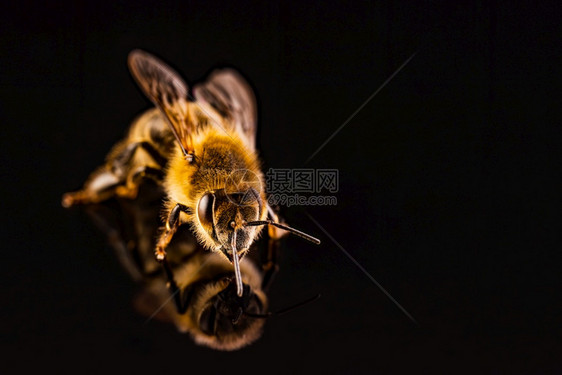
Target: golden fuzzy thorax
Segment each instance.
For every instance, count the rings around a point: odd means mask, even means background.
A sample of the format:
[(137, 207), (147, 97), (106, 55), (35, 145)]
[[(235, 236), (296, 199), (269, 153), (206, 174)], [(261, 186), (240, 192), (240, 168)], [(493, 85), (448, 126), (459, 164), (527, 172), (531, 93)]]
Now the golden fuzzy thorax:
[[(255, 151), (249, 149), (243, 139), (227, 124), (211, 124), (207, 120), (203, 125), (199, 120), (199, 126), (193, 126), (197, 130), (192, 135), (192, 139), (195, 157), (194, 162), (189, 163), (179, 146), (176, 147), (169, 163), (164, 184), (169, 200), (167, 204), (168, 213), (178, 202), (190, 208), (190, 214), (182, 213), (179, 220), (183, 223), (189, 223), (199, 242), (207, 249), (216, 250), (218, 245), (202, 226), (197, 217), (197, 204), (204, 194), (226, 188), (227, 183), (232, 184), (232, 178), (239, 178), (235, 171), (246, 171), (256, 178), (260, 189), (256, 189), (264, 203), (266, 200), (263, 179), (258, 158)], [(260, 217), (255, 219), (264, 220), (267, 215), (267, 210), (263, 209)], [(254, 227), (253, 234), (254, 238), (259, 234), (261, 227)]]

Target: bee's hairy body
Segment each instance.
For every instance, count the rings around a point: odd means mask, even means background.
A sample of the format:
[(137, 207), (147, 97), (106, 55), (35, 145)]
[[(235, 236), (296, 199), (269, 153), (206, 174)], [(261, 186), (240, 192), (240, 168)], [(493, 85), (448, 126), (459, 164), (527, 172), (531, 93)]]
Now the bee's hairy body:
[[(164, 293), (169, 287), (176, 304), (177, 314), (170, 313), (178, 329), (190, 331), (198, 341), (219, 349), (234, 349), (258, 337), (267, 300), (260, 288), (261, 278), (252, 263), (241, 263), (260, 234), (264, 225), (268, 224), (270, 240), (263, 284), (268, 285), (277, 269), (274, 263), (276, 242), (288, 231), (317, 244), (319, 240), (279, 222), (279, 218), (267, 204), (264, 181), (255, 147), (257, 127), (257, 105), (252, 89), (242, 76), (230, 69), (215, 70), (205, 82), (196, 85), (191, 92), (180, 76), (171, 68), (154, 56), (136, 49), (129, 56), (129, 69), (141, 89), (156, 106), (140, 115), (131, 125), (125, 138), (110, 151), (104, 164), (93, 172), (80, 191), (64, 194), (62, 204), (66, 207), (77, 205), (99, 205), (115, 199), (142, 214), (156, 214), (157, 220), (134, 218), (125, 221), (136, 228), (133, 239), (142, 250), (135, 256), (136, 262), (127, 261), (126, 250), (120, 252), (120, 258), (128, 270), (139, 279), (147, 272), (157, 272), (156, 260), (162, 265), (168, 284), (161, 277), (156, 283), (154, 295), (161, 297), (160, 302), (171, 298)], [(143, 203), (150, 195), (143, 195), (147, 180), (153, 180), (161, 196), (147, 205)], [(183, 302), (178, 299), (177, 292), (191, 290)], [(152, 250), (156, 256), (149, 261), (146, 255)], [(234, 271), (235, 281), (226, 276)], [(173, 240), (179, 234), (184, 240)], [(170, 244), (170, 260), (166, 250)], [(135, 272), (135, 262), (140, 268)]]
[[(167, 207), (169, 212), (178, 202), (192, 209), (187, 213), (183, 213), (183, 222), (188, 222), (199, 240), (206, 249), (213, 250), (217, 248), (216, 241), (212, 239), (208, 232), (203, 230), (196, 214), (197, 204), (204, 194), (225, 189), (228, 184), (244, 185), (244, 181), (238, 180), (239, 176), (231, 172), (236, 171), (248, 171), (260, 181), (259, 185), (263, 186), (263, 176), (260, 170), (260, 164), (255, 151), (245, 147), (241, 137), (235, 132), (217, 128), (213, 126), (205, 126), (193, 136), (194, 149), (196, 157), (194, 163), (185, 163), (185, 156), (177, 146), (169, 162), (164, 183), (168, 198)], [(267, 211), (264, 208), (254, 220), (264, 219), (267, 215)], [(267, 200), (263, 188), (259, 190), (261, 200)], [(262, 228), (260, 227), (255, 229), (256, 235)], [(221, 215), (219, 210), (215, 215)]]
[[(205, 193), (225, 189), (227, 182), (239, 185), (245, 183), (235, 180), (241, 177), (231, 173), (238, 170), (249, 171), (260, 180), (258, 185), (263, 186), (263, 177), (257, 155), (253, 147), (249, 147), (249, 141), (241, 136), (223, 120), (218, 126), (216, 122), (219, 117), (211, 107), (207, 107), (203, 113), (194, 103), (187, 103), (188, 108), (197, 115), (192, 117), (197, 121), (196, 131), (193, 135), (193, 143), (196, 157), (193, 163), (187, 163), (181, 149), (175, 141), (167, 121), (159, 109), (155, 108), (146, 111), (133, 122), (125, 138), (114, 146), (106, 158), (106, 163), (95, 171), (87, 180), (82, 191), (77, 192), (73, 204), (79, 203), (81, 196), (89, 203), (98, 203), (116, 194), (123, 197), (135, 198), (139, 184), (134, 180), (136, 172), (147, 167), (154, 171), (162, 171), (161, 181), (167, 194), (164, 212), (169, 212), (178, 202), (190, 208), (188, 213), (183, 212), (180, 217), (180, 223), (188, 222), (197, 238), (206, 249), (215, 250), (217, 245), (207, 232), (202, 230), (195, 214), (197, 203)], [(141, 144), (151, 146), (161, 158), (155, 158), (142, 147), (137, 147), (130, 159), (123, 163), (132, 146)], [(267, 217), (267, 211), (263, 208), (256, 220)], [(260, 198), (265, 201), (265, 192), (260, 188)], [(258, 236), (262, 227), (252, 228)], [(210, 119), (205, 113), (214, 114), (214, 118)], [(148, 176), (158, 180), (159, 176)], [(117, 187), (114, 192), (111, 187)]]

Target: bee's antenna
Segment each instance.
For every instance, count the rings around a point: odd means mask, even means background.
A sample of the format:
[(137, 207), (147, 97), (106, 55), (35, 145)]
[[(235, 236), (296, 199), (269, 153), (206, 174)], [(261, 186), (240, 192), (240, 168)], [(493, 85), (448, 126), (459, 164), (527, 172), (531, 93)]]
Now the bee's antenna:
[(261, 221), (257, 221), (247, 222), (244, 226), (250, 226), (271, 225), (286, 230), (302, 238), (315, 244), (319, 245), (321, 242), (320, 240), (312, 236), (298, 230), (290, 227), (286, 225), (269, 220), (263, 220)]
[(238, 253), (236, 247), (236, 229), (234, 229), (233, 232), (231, 243), (232, 251), (232, 255), (235, 273), (237, 292), (238, 297), (242, 297), (243, 293), (243, 285), (242, 280), (239, 263), (239, 258)]
[(311, 297), (306, 300), (289, 307), (279, 310), (274, 313), (276, 315), (281, 315), (303, 306), (316, 300), (321, 297), (321, 294), (314, 295), (316, 296)]
[(272, 316), (273, 313), (269, 312), (265, 314), (256, 314), (245, 312), (243, 312), (244, 315), (249, 317), (261, 319), (266, 319)]
[(269, 312), (265, 314), (256, 314), (245, 312), (244, 313), (245, 316), (256, 318), (268, 318), (274, 315), (278, 316), (286, 313), (303, 306), (316, 300), (321, 297), (321, 293), (316, 295), (304, 301), (298, 303), (289, 307), (279, 310), (275, 312)]

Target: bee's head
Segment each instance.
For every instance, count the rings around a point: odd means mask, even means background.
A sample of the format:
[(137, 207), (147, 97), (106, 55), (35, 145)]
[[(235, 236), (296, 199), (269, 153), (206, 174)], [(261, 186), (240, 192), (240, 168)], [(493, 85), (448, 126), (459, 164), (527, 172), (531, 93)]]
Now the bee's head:
[(219, 349), (232, 350), (237, 349), (254, 341), (260, 336), (264, 320), (267, 300), (264, 294), (260, 292), (254, 292), (249, 285), (244, 283), (242, 296), (238, 296), (236, 285), (233, 280), (228, 282), (227, 286), (207, 301), (198, 317), (198, 326), (203, 334), (200, 339), (209, 345)]
[[(265, 207), (257, 190), (251, 188), (242, 192), (228, 192), (224, 190), (219, 191), (215, 199), (215, 235), (227, 258), (232, 261), (232, 251), (235, 246), (241, 258), (245, 253), (256, 237), (257, 232), (256, 228), (246, 227), (245, 224), (252, 221), (259, 220)], [(233, 236), (236, 237), (234, 242)]]
[(256, 234), (255, 228), (249, 227), (245, 227), (245, 223), (257, 220), (261, 217), (265, 208), (262, 198), (256, 189), (251, 188), (243, 192), (228, 193), (223, 189), (204, 194), (198, 202), (197, 215), (199, 222), (218, 247), (223, 247), (231, 253), (231, 246), (233, 233), (236, 229), (237, 234), (236, 243), (238, 251), (247, 250), (253, 241)]
[[(291, 232), (314, 243), (319, 244), (319, 240), (300, 231), (270, 220), (265, 220), (267, 216), (267, 206), (259, 177), (245, 171), (241, 173), (234, 173), (229, 176), (228, 182), (223, 189), (219, 189), (203, 194), (197, 204), (197, 219), (204, 231), (203, 239), (207, 246), (219, 251), (234, 265), (238, 298), (242, 297), (243, 293), (239, 262), (246, 253), (260, 232), (264, 225), (272, 225)], [(255, 177), (248, 179), (248, 175)]]
[[(233, 258), (232, 246), (234, 243), (240, 259), (245, 254), (259, 232), (260, 228), (245, 226), (247, 222), (258, 220), (262, 217), (265, 207), (262, 197), (255, 188), (251, 187), (244, 191), (228, 192), (225, 188), (204, 194), (198, 202), (197, 211), (197, 217), (199, 222), (207, 234), (215, 244), (215, 248), (220, 248), (222, 253), (232, 262)], [(233, 238), (236, 231), (235, 242)]]
[(246, 225), (246, 223), (258, 220), (263, 215), (265, 207), (262, 201), (262, 197), (254, 187), (249, 186), (243, 191), (229, 191), (225, 189), (221, 189), (204, 194), (198, 203), (197, 217), (201, 225), (215, 245), (215, 249), (219, 249), (222, 254), (234, 265), (238, 289), (236, 290), (240, 298), (243, 293), (238, 261), (245, 255), (257, 236), (261, 228)]

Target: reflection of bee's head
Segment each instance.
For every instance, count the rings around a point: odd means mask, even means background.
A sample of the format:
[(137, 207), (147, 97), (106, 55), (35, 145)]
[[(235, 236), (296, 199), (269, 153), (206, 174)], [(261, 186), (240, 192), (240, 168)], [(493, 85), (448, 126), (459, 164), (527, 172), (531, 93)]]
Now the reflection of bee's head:
[(220, 350), (236, 350), (253, 342), (260, 337), (267, 308), (267, 300), (265, 294), (260, 290), (253, 290), (248, 284), (244, 283), (242, 297), (238, 296), (236, 284), (229, 278), (224, 278), (217, 282), (207, 285), (195, 298), (194, 303), (195, 307), (192, 311), (193, 319), (196, 323), (199, 332), (194, 337), (197, 342)]

